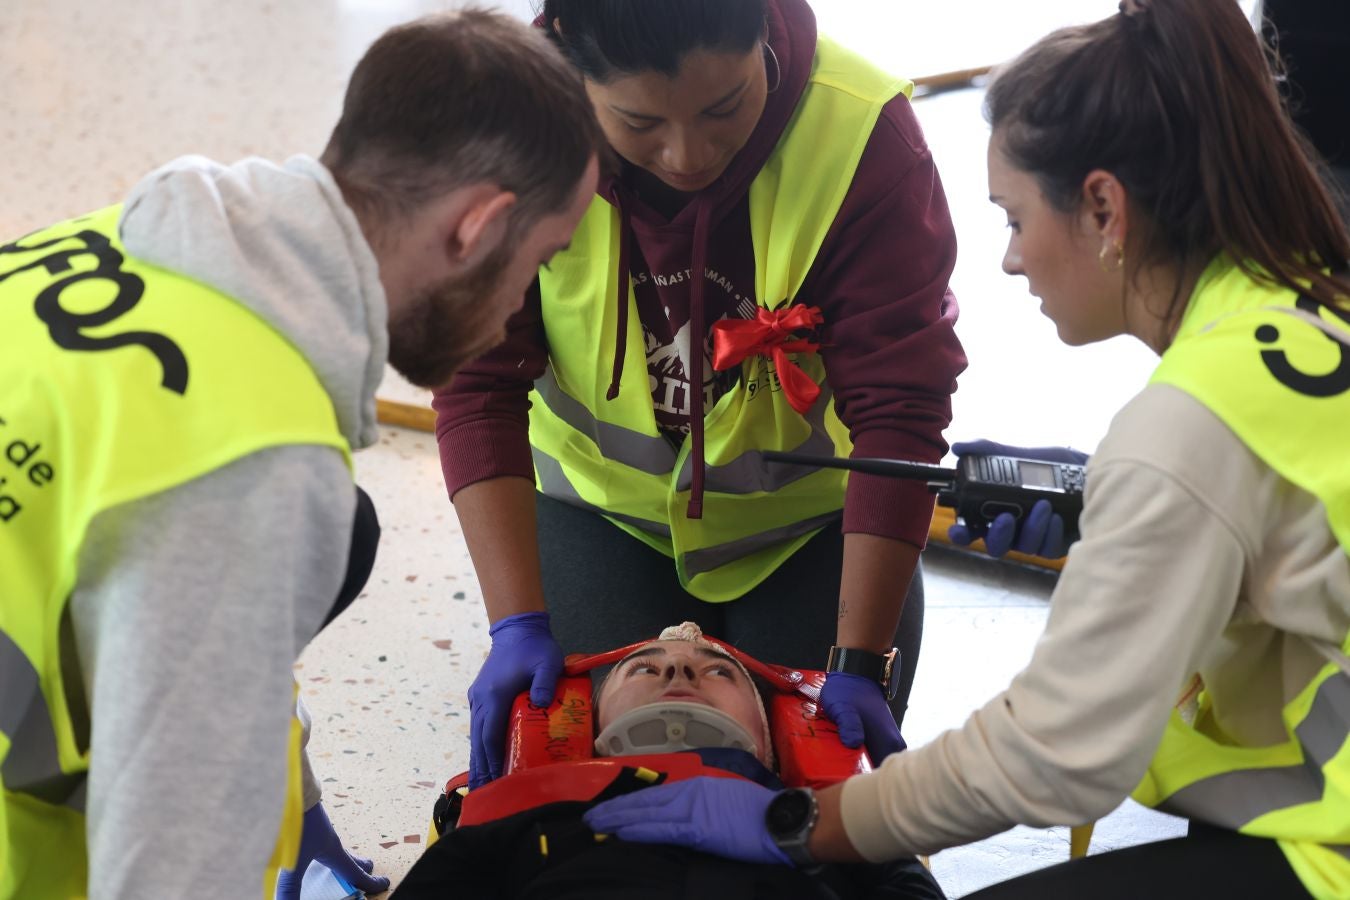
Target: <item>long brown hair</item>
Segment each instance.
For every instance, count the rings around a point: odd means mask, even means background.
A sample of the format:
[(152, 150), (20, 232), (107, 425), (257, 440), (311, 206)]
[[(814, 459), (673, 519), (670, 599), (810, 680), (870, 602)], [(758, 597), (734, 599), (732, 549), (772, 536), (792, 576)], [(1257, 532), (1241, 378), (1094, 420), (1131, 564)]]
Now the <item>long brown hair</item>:
[[(1093, 24), (1062, 29), (1041, 40), (998, 73), (986, 96), (986, 115), (1009, 161), (1035, 177), (1051, 205), (1066, 213), (1080, 208), (1082, 182), (1094, 168), (1112, 172), (1127, 190), (1134, 211), (1146, 220), (1129, 250), (1133, 273), (1150, 264), (1170, 264), (1185, 273), (1224, 251), (1254, 277), (1312, 295), (1323, 304), (1345, 306), (1350, 284), (1321, 270), (1342, 270), (1350, 256), (1350, 239), (1318, 171), (1315, 153), (1293, 127), (1278, 91), (1267, 52), (1235, 0), (1134, 0), (1119, 14)], [(1179, 311), (1183, 277), (1179, 277), (1166, 318), (1170, 322)]]

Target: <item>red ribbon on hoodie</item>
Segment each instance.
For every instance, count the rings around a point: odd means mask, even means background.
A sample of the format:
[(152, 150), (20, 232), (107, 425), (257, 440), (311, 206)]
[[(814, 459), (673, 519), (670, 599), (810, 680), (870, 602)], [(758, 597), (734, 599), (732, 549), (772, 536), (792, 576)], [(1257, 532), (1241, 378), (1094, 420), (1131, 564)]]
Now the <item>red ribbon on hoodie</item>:
[(824, 322), (820, 307), (796, 305), (774, 311), (759, 307), (755, 319), (723, 319), (713, 324), (713, 367), (719, 371), (730, 369), (754, 354), (773, 359), (784, 395), (794, 410), (803, 415), (811, 408), (820, 393), (820, 387), (790, 359), (788, 353), (817, 352), (820, 343), (793, 337), (792, 331), (816, 328)]

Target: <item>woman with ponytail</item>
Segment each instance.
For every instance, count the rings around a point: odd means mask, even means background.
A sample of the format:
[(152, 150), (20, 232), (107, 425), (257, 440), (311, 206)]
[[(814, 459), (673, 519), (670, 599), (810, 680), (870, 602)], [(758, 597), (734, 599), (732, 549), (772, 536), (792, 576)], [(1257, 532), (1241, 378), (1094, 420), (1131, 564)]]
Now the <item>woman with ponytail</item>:
[[(979, 898), (1350, 897), (1350, 319), (1349, 240), (1308, 146), (1290, 123), (1263, 47), (1235, 0), (1126, 0), (1117, 16), (1051, 34), (999, 72), (987, 95), (990, 198), (1007, 212), (1010, 235), (1004, 270), (1023, 276), (1065, 342), (1076, 346), (1130, 334), (1161, 355), (1150, 383), (1120, 412), (1090, 463), (1081, 532), (1056, 588), (1047, 629), (1026, 669), (963, 726), (817, 795), (818, 815), (802, 818), (807, 860), (879, 859), (933, 851), (989, 837), (1015, 825), (1077, 825), (1105, 816), (1127, 797), (1189, 819), (1186, 837), (1101, 853), (988, 888)], [(759, 830), (767, 863), (790, 801), (773, 794), (693, 782), (649, 790), (599, 806), (587, 816), (594, 829), (636, 840), (682, 834), (711, 850), (727, 835)]]

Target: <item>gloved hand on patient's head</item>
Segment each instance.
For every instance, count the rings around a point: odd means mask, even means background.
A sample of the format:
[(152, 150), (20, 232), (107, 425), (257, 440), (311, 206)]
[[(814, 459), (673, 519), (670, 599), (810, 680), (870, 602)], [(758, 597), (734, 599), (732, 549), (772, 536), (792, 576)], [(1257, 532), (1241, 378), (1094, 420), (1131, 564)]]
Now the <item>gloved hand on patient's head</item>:
[(345, 849), (330, 820), (323, 805), (320, 801), (304, 813), (301, 841), (296, 867), (280, 873), (275, 894), (276, 900), (300, 900), (304, 874), (311, 861), (317, 861), (354, 887), (368, 894), (380, 893), (388, 890), (390, 882), (387, 877), (372, 875), (373, 862), (369, 859), (354, 856)]
[(489, 631), (492, 643), (488, 657), (468, 692), (471, 716), (470, 789), (479, 787), (497, 778), (502, 774), (507, 729), (511, 709), (517, 695), (528, 688), (531, 703), (544, 708), (552, 702), (564, 662), (562, 650), (551, 634), (548, 612), (529, 612), (505, 617), (492, 625)]
[[(1063, 519), (1053, 511), (1048, 501), (1039, 500), (1021, 523), (1009, 513), (1000, 514), (982, 531), (958, 523), (948, 528), (948, 537), (955, 545), (966, 546), (983, 537), (988, 555), (999, 559), (1011, 550), (1025, 554), (1051, 559), (1063, 557), (1067, 552)], [(1086, 464), (1089, 454), (1066, 447), (1047, 447), (1025, 448), (1001, 444), (986, 440), (954, 443), (951, 450), (959, 457), (970, 453), (1009, 456), (1060, 463)]]

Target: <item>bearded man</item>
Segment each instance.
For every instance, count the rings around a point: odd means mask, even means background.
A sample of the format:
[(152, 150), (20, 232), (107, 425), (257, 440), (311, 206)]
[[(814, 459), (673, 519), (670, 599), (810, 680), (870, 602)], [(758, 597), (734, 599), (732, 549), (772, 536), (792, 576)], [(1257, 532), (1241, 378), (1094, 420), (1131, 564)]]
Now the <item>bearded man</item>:
[(567, 243), (595, 188), (600, 132), (579, 78), (543, 37), (507, 17), (480, 11), (418, 21), (386, 32), (358, 62), (332, 139), (319, 159), (296, 155), (280, 165), (253, 158), (226, 167), (202, 158), (181, 158), (146, 177), (124, 202), (0, 246), (0, 587), (0, 896), (273, 897), (279, 870), (346, 855), (313, 791), (304, 797), (291, 665), (315, 632), (361, 589), (379, 530), (369, 499), (353, 487), (350, 454), (377, 441), (374, 395), (388, 361), (416, 385), (444, 386), (461, 364), (497, 343), (540, 265)]

